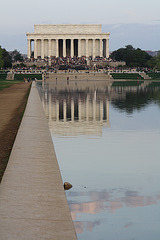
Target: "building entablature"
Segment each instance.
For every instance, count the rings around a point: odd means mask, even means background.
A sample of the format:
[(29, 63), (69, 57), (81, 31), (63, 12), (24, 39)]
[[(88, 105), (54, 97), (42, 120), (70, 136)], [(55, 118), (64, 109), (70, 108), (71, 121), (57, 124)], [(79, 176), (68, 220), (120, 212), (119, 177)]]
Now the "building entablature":
[(30, 33), (25, 34), (27, 35), (27, 39), (29, 40), (44, 39), (89, 39), (87, 40), (92, 39), (109, 39), (109, 37), (110, 33), (94, 34), (95, 35), (91, 34), (70, 34), (66, 35), (62, 34), (40, 34)]

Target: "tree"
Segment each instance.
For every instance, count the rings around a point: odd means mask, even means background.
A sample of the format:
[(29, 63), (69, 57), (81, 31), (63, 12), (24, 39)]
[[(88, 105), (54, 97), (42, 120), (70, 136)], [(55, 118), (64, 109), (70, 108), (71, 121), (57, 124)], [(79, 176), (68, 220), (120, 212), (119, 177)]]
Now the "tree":
[(125, 48), (126, 46), (126, 50), (133, 51), (131, 50), (135, 50), (132, 45), (126, 45)]
[(156, 64), (155, 63), (155, 68), (158, 70), (160, 70), (160, 55), (158, 55), (155, 60)]
[(8, 68), (12, 67), (12, 58), (8, 52), (7, 53), (6, 49), (2, 49), (2, 56), (4, 64), (3, 66), (4, 68)]
[(119, 61), (125, 61), (127, 66), (130, 67), (146, 67), (148, 66), (147, 63), (152, 57), (147, 53), (139, 48), (135, 49), (132, 45), (128, 45), (124, 47), (126, 48), (121, 48), (115, 51), (111, 54), (111, 58), (114, 60)]
[(148, 66), (155, 69), (156, 70), (160, 70), (160, 50), (158, 54), (156, 57), (154, 57), (148, 61)]
[(11, 52), (12, 61), (17, 62), (17, 61), (22, 62), (23, 61), (23, 57), (20, 52), (15, 49), (13, 52)]

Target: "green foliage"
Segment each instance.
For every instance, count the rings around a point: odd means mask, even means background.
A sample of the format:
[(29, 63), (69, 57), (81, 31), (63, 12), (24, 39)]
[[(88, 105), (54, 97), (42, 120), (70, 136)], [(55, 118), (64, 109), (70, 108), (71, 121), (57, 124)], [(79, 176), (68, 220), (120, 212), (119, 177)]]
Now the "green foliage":
[(3, 63), (3, 68), (11, 68), (12, 66), (12, 58), (8, 52), (7, 53), (6, 49), (2, 49), (2, 56), (4, 64)]
[(15, 49), (11, 54), (12, 60), (12, 61), (17, 62), (17, 61), (22, 62), (23, 61), (23, 57), (20, 52)]
[(127, 45), (125, 48), (121, 48), (115, 51), (111, 54), (111, 58), (114, 60), (119, 61), (125, 61), (127, 66), (130, 67), (147, 67), (148, 65), (147, 63), (152, 57), (147, 53), (138, 48), (136, 49), (131, 46), (133, 45)]
[[(5, 50), (7, 49), (2, 49), (0, 45), (0, 68), (4, 68), (4, 69), (13, 67), (12, 66), (12, 61), (16, 61), (23, 62), (23, 56), (16, 50), (14, 50), (14, 51), (10, 53), (7, 51)], [(22, 62), (21, 64), (23, 64)]]
[(159, 89), (157, 92), (153, 91), (153, 89), (149, 87), (147, 90), (148, 91), (144, 91), (128, 92), (126, 93), (126, 97), (122, 99), (121, 98), (117, 98), (112, 100), (111, 103), (114, 107), (122, 111), (124, 111), (128, 113), (128, 114), (132, 114), (134, 110), (138, 110), (142, 109), (149, 104), (153, 103), (152, 102), (156, 103), (155, 102), (159, 105), (160, 105), (160, 96)]
[(160, 54), (156, 57), (154, 57), (147, 62), (147, 63), (149, 67), (154, 69), (155, 70), (160, 70)]
[(160, 70), (160, 53), (155, 59), (156, 65), (155, 63), (155, 68), (158, 70)]
[(23, 58), (21, 54), (16, 50), (14, 50), (10, 55), (9, 52), (5, 49), (3, 47), (3, 50), (0, 46), (0, 68), (4, 67), (2, 68), (6, 69), (7, 68), (11, 68), (12, 66), (12, 60), (15, 61), (17, 61), (22, 62), (23, 60)]
[(151, 59), (147, 61), (147, 63), (148, 67), (153, 68), (155, 67), (156, 63), (156, 59), (157, 58), (153, 57)]

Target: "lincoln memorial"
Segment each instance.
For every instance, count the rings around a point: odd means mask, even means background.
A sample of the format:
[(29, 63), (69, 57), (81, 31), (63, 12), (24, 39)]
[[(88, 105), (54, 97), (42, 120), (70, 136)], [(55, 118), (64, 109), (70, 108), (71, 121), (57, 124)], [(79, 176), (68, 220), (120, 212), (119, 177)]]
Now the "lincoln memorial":
[[(79, 57), (85, 56), (86, 57), (92, 56), (94, 59), (96, 56), (109, 58), (109, 38), (110, 32), (102, 33), (102, 25), (98, 24), (62, 24), (50, 25), (34, 25), (34, 33), (26, 33), (27, 37), (28, 45), (27, 57), (30, 58), (33, 50), (34, 52), (34, 58), (40, 57), (43, 59), (46, 57), (72, 57), (76, 56)], [(34, 41), (34, 51), (32, 47), (31, 41)]]

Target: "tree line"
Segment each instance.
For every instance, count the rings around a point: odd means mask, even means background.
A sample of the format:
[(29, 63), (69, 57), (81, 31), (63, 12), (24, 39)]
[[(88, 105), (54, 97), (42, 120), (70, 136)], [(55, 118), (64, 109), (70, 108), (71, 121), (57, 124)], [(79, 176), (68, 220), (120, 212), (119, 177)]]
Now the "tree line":
[(1, 45), (0, 47), (0, 69), (2, 68), (6, 69), (7, 68), (11, 68), (12, 66), (12, 62), (14, 62), (18, 61), (23, 62), (23, 57), (19, 51), (17, 50), (11, 51), (13, 52), (8, 52), (5, 48), (1, 48)]
[(127, 67), (144, 67), (153, 68), (157, 70), (160, 70), (160, 52), (157, 57), (153, 57), (148, 54), (148, 53), (144, 51), (139, 48), (135, 49), (132, 45), (128, 45), (124, 47), (126, 48), (121, 48), (117, 50), (112, 52), (110, 56), (110, 58), (116, 61), (125, 61)]

